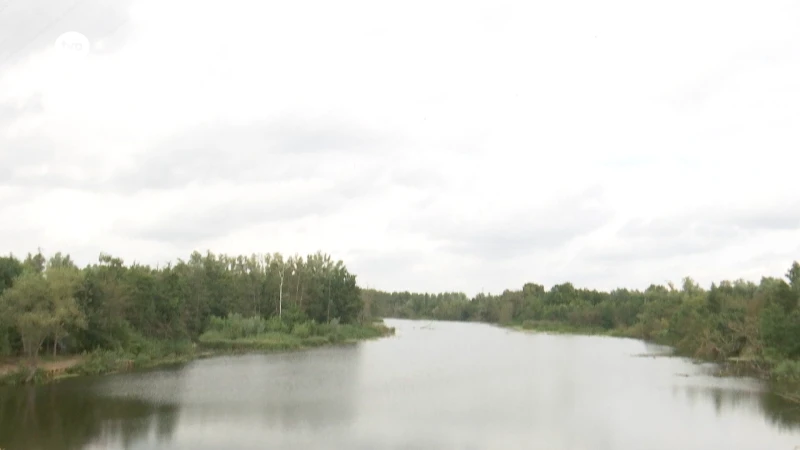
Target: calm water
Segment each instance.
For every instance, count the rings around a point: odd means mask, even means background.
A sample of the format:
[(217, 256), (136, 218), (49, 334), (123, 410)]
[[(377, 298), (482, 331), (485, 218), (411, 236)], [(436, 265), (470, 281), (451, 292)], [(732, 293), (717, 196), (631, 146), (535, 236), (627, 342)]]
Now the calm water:
[(507, 449), (676, 450), (704, 449), (793, 450), (800, 442), (798, 408), (765, 391), (756, 381), (708, 377), (709, 367), (674, 358), (641, 356), (660, 353), (665, 349), (632, 340), (512, 332), (487, 325), (389, 320), (399, 330), (395, 337), (350, 346), (297, 353), (212, 358), (166, 369), (93, 378), (72, 379), (52, 386), (0, 390), (0, 447), (6, 450), (63, 449), (385, 449)]

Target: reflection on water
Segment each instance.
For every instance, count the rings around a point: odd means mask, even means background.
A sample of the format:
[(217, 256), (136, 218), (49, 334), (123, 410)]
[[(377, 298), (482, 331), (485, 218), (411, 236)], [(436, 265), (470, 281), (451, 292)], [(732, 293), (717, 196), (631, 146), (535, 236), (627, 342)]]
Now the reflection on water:
[(401, 448), (498, 448), (631, 450), (648, 449), (791, 449), (800, 444), (800, 408), (765, 390), (756, 380), (709, 377), (709, 367), (673, 357), (637, 357), (644, 353), (663, 354), (666, 349), (630, 339), (519, 333), (487, 325), (392, 321), (399, 331), (396, 337), (348, 346), (295, 353), (220, 357), (151, 371), (69, 380), (48, 387), (0, 389), (0, 449), (180, 449), (321, 448), (348, 449)]
[(159, 443), (169, 441), (177, 425), (178, 407), (174, 405), (153, 403), (142, 400), (129, 399), (125, 400), (91, 396), (81, 389), (70, 389), (63, 386), (50, 386), (39, 388), (3, 389), (0, 393), (0, 449), (72, 449), (122, 447), (128, 448), (134, 443), (149, 439)]

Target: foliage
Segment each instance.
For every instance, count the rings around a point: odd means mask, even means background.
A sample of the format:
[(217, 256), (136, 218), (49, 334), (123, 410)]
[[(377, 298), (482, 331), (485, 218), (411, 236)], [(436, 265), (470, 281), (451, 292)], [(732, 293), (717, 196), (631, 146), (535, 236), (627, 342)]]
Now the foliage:
[(84, 360), (69, 371), (74, 374), (85, 375), (95, 375), (107, 373), (148, 367), (167, 362), (183, 362), (193, 358), (195, 354), (195, 345), (191, 342), (186, 340), (172, 341), (147, 339), (140, 336), (135, 336), (126, 350), (116, 350), (100, 349), (84, 355)]
[(28, 367), (20, 367), (15, 371), (0, 377), (0, 386), (6, 385), (11, 386), (24, 385), (22, 384), (32, 383), (36, 384), (44, 382), (46, 379), (46, 375), (44, 371), (40, 369), (34, 369), (32, 373)]
[[(25, 355), (33, 360), (37, 359), (41, 345), (48, 336), (52, 336), (53, 342), (57, 343), (69, 334), (69, 328), (85, 326), (83, 313), (79, 308), (75, 297), (80, 278), (80, 272), (75, 268), (60, 265), (48, 267), (47, 271), (27, 270), (15, 279), (12, 286), (4, 290), (0, 302), (0, 316), (19, 334)], [(4, 334), (5, 345), (9, 345), (7, 330)]]
[(326, 344), (352, 341), (378, 337), (394, 332), (381, 324), (339, 324), (338, 319), (322, 325), (312, 320), (307, 320), (289, 325), (274, 318), (267, 320), (257, 317), (243, 317), (237, 314), (232, 314), (225, 318), (212, 317), (209, 323), (209, 330), (199, 337), (199, 342), (205, 347), (217, 349), (234, 349), (287, 350), (318, 346)]
[(779, 381), (800, 381), (800, 361), (796, 360), (782, 360), (777, 363), (772, 372), (774, 378)]
[[(0, 356), (26, 354), (34, 358), (42, 348), (78, 353), (99, 350), (126, 352), (139, 345), (141, 335), (160, 341), (191, 341), (214, 327), (213, 318), (234, 315), (253, 318), (250, 322), (237, 325), (290, 334), (295, 324), (311, 321), (322, 323), (337, 318), (344, 323), (359, 323), (370, 318), (363, 313), (363, 303), (355, 276), (347, 271), (343, 263), (319, 252), (305, 257), (276, 254), (238, 256), (192, 253), (189, 258), (155, 268), (139, 264), (126, 265), (122, 259), (101, 253), (97, 263), (79, 270), (68, 254), (57, 253), (48, 259), (38, 251), (21, 261), (12, 256), (0, 258)], [(301, 326), (296, 333), (304, 335), (308, 332)]]

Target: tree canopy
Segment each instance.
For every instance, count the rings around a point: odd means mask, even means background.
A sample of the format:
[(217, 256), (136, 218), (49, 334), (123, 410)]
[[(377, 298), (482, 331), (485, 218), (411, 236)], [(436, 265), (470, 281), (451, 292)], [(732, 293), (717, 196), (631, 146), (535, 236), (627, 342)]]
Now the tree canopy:
[(336, 319), (344, 324), (364, 320), (363, 303), (355, 277), (343, 264), (320, 252), (305, 257), (295, 256), (285, 257), (279, 253), (244, 256), (233, 256), (194, 252), (187, 259), (156, 268), (136, 263), (126, 264), (122, 259), (102, 253), (95, 264), (79, 269), (67, 254), (57, 253), (48, 259), (40, 251), (20, 261), (12, 255), (0, 259), (0, 356), (21, 353), (35, 360), (42, 345), (50, 345), (54, 352), (60, 347), (73, 352), (103, 348), (122, 349), (139, 336), (163, 339), (196, 339), (207, 327), (211, 316), (226, 317), (231, 314), (271, 318), (292, 310), (320, 323)]

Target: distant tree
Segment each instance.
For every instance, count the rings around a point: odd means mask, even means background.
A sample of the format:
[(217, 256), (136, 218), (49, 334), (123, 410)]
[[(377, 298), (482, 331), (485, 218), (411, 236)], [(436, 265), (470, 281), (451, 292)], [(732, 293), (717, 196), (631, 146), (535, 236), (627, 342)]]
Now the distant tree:
[(0, 257), (0, 294), (2, 294), (4, 290), (11, 287), (15, 278), (21, 274), (23, 270), (23, 266), (21, 262), (12, 255), (5, 257)]
[(800, 291), (800, 264), (796, 260), (787, 272), (786, 276), (789, 280), (792, 287), (795, 291)]
[(64, 255), (60, 252), (58, 252), (50, 258), (47, 263), (47, 268), (60, 268), (64, 267), (73, 269), (77, 269), (77, 267), (71, 259), (70, 255)]
[(708, 293), (707, 300), (707, 305), (710, 312), (715, 314), (720, 312), (721, 308), (721, 295), (719, 290), (713, 282)]
[(47, 260), (39, 249), (35, 255), (29, 253), (23, 262), (23, 268), (32, 272), (40, 274), (44, 272)]

